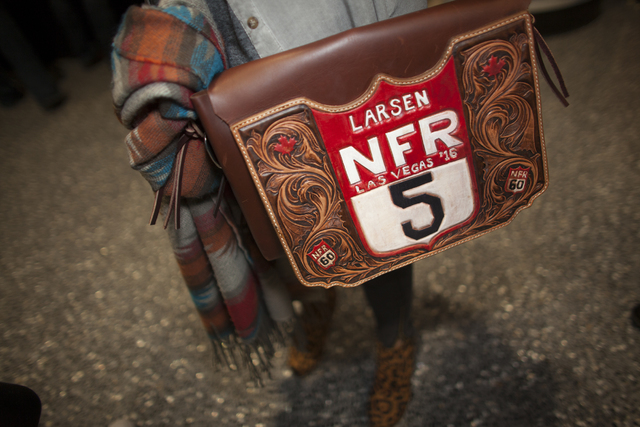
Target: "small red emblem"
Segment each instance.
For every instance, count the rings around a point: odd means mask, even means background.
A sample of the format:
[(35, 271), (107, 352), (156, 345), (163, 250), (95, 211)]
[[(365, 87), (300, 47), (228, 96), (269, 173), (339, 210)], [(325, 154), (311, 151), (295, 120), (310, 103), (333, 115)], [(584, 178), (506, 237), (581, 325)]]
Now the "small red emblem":
[(311, 252), (307, 254), (310, 257), (322, 268), (326, 270), (335, 265), (337, 260), (337, 256), (334, 250), (323, 240), (318, 245), (313, 248)]
[(274, 146), (274, 150), (279, 152), (283, 154), (290, 154), (294, 148), (296, 143), (297, 143), (296, 139), (292, 137), (288, 138), (282, 134), (278, 139), (279, 143)]
[(496, 57), (492, 55), (487, 66), (482, 67), (484, 72), (488, 74), (493, 77), (499, 74), (503, 68), (506, 64), (503, 58), (498, 61)]
[(505, 189), (507, 192), (516, 193), (524, 191), (527, 185), (530, 173), (530, 168), (516, 167), (518, 168), (510, 168), (505, 186)]

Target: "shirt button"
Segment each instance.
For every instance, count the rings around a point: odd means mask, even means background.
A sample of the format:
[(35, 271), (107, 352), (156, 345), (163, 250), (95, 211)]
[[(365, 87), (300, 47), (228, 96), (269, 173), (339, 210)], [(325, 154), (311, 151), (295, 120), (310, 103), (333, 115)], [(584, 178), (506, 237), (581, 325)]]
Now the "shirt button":
[(259, 23), (258, 19), (254, 17), (250, 17), (247, 21), (248, 26), (252, 29), (256, 29), (258, 27)]

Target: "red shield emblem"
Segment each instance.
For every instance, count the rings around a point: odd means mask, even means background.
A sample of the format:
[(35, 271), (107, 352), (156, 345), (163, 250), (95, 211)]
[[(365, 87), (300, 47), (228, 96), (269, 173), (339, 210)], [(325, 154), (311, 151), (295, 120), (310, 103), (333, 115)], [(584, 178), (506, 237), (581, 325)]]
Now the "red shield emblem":
[(335, 251), (323, 240), (317, 245), (313, 248), (311, 252), (307, 254), (317, 265), (326, 270), (335, 265), (337, 258)]
[(511, 167), (509, 171), (505, 186), (505, 190), (508, 192), (515, 193), (523, 192), (526, 188), (529, 176), (530, 168), (525, 168), (519, 167), (515, 168)]
[(378, 256), (403, 253), (420, 247), (430, 249), (439, 236), (470, 221), (477, 210), (478, 202), (471, 150), (453, 61), (449, 61), (436, 76), (415, 84), (392, 84), (383, 80), (376, 92), (363, 104), (345, 112), (333, 113), (314, 111), (314, 116), (322, 137), (336, 177), (363, 245), (370, 254)]

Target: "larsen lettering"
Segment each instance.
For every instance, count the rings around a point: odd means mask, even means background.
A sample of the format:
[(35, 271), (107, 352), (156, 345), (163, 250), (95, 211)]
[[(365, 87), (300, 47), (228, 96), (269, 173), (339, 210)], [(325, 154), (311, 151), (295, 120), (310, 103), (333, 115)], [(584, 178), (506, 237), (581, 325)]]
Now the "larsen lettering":
[(402, 95), (400, 98), (392, 98), (385, 104), (378, 104), (372, 109), (365, 110), (364, 119), (362, 117), (354, 119), (354, 115), (349, 115), (348, 119), (353, 132), (359, 132), (375, 124), (391, 120), (395, 117), (401, 116), (403, 112), (409, 112), (429, 105), (430, 103), (426, 90)]

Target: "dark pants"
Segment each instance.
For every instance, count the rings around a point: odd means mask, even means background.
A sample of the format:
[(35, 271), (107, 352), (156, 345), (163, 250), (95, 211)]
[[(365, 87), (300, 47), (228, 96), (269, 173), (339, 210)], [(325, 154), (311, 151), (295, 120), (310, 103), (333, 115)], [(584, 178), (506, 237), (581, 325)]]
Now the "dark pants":
[(378, 339), (387, 347), (392, 347), (398, 338), (407, 338), (412, 337), (414, 332), (411, 317), (412, 291), (412, 266), (409, 265), (378, 277), (362, 285), (364, 292), (376, 318)]

